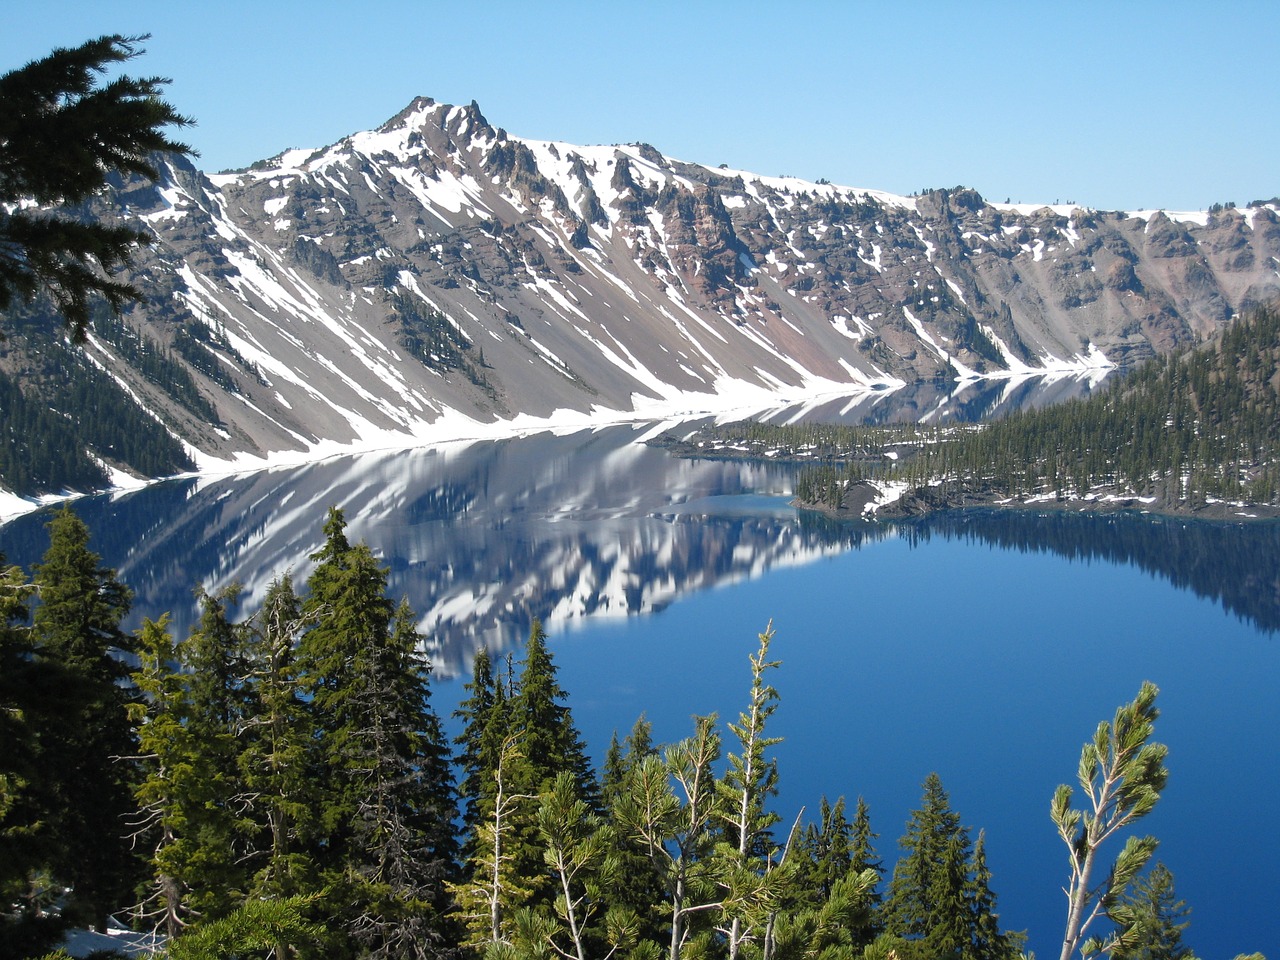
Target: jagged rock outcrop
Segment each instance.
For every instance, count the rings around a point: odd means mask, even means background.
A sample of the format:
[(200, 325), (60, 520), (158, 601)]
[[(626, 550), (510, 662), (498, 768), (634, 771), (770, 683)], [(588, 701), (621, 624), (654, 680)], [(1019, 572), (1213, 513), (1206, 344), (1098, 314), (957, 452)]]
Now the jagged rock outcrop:
[[(1069, 207), (991, 204), (970, 189), (935, 190), (913, 197), (712, 168), (671, 159), (646, 144), (584, 147), (515, 137), (489, 123), (476, 104), (458, 108), (419, 98), (382, 126), (316, 151), (291, 150), (244, 171), (207, 176), (182, 161), (170, 161), (159, 185), (118, 182), (93, 206), (94, 215), (145, 223), (157, 239), (139, 258), (135, 279), (149, 294), (125, 319), (188, 369), (216, 415), (198, 414), (158, 391), (102, 338), (90, 341), (89, 353), (195, 452), (221, 458), (352, 444), (376, 436), (408, 442), (500, 419), (714, 407), (726, 396), (796, 396), (936, 377), (1130, 362), (1205, 337), (1242, 309), (1280, 294), (1280, 221), (1275, 204), (1192, 215), (1117, 213)], [(20, 341), (0, 361), (10, 373), (20, 368)]]

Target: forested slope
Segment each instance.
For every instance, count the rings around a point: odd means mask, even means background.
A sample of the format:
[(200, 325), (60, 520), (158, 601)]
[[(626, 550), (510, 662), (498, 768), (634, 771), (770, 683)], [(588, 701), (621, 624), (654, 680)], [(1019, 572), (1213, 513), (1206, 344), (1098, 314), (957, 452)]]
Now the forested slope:
[(831, 510), (860, 512), (876, 491), (860, 484), (869, 477), (909, 488), (881, 515), (901, 515), (976, 503), (1013, 502), (1131, 503), (1174, 512), (1247, 505), (1259, 508), (1280, 507), (1280, 309), (1267, 305), (1232, 323), (1212, 342), (1147, 361), (1100, 393), (1048, 408), (1021, 410), (987, 425), (934, 427), (775, 427), (738, 425), (713, 432), (716, 443), (746, 445), (744, 449), (829, 463), (800, 477), (796, 490), (799, 501)]

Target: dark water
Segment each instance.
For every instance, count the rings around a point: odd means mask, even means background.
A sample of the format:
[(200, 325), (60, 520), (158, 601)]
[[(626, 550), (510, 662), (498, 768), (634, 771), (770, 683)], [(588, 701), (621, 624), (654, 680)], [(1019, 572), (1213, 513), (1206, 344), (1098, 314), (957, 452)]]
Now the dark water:
[[(191, 586), (243, 581), (250, 608), (281, 571), (305, 578), (329, 504), (345, 508), (352, 540), (366, 539), (389, 567), (392, 594), (409, 596), (437, 659), (437, 709), (451, 711), (476, 646), (516, 651), (532, 616), (542, 616), (578, 721), (597, 756), (644, 711), (663, 741), (686, 736), (693, 712), (735, 717), (749, 689), (747, 656), (770, 619), (777, 630), (781, 786), (778, 806), (787, 820), (827, 795), (866, 796), (887, 862), (927, 773), (937, 770), (967, 825), (984, 830), (1005, 924), (1031, 930), (1031, 946), (1043, 959), (1055, 955), (1065, 915), (1066, 857), (1047, 814), (1053, 788), (1073, 778), (1082, 741), (1148, 678), (1161, 686), (1158, 738), (1170, 745), (1171, 786), (1143, 828), (1163, 839), (1160, 854), (1194, 912), (1186, 939), (1204, 958), (1280, 952), (1274, 891), (1280, 887), (1280, 832), (1274, 828), (1280, 703), (1274, 694), (1280, 657), (1280, 524), (1214, 525), (1146, 517), (980, 512), (950, 515), (914, 526), (837, 525), (786, 506), (793, 475), (787, 466), (680, 461), (636, 442), (642, 430), (618, 426), (584, 435), (535, 437), (347, 459), (217, 481), (174, 481), (126, 496), (85, 499), (75, 506), (94, 532), (94, 547), (137, 593), (135, 617), (171, 611), (179, 632), (192, 620)], [(44, 518), (32, 515), (0, 527), (0, 551), (26, 565), (45, 549)]]

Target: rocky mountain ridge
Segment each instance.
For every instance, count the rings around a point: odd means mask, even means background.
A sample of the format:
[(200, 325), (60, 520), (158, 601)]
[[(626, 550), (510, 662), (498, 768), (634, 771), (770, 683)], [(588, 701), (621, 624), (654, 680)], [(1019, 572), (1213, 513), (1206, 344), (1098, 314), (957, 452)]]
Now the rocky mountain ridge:
[[(883, 387), (921, 379), (1068, 371), (1131, 362), (1210, 335), (1238, 311), (1280, 295), (1280, 217), (1275, 203), (1194, 215), (1112, 213), (1072, 207), (991, 204), (969, 189), (934, 190), (910, 197), (674, 161), (646, 144), (586, 147), (515, 137), (489, 123), (475, 104), (461, 108), (419, 99), (380, 127), (315, 151), (291, 150), (244, 171), (207, 176), (181, 160), (167, 161), (161, 183), (116, 182), (86, 213), (146, 225), (157, 239), (139, 255), (134, 276), (148, 299), (125, 316), (125, 332), (91, 334), (86, 354), (201, 462), (267, 458), (373, 445), (398, 446), (529, 423), (618, 419)], [(183, 369), (203, 402), (161, 385), (121, 343), (121, 335)], [(21, 329), (4, 347), (0, 369), (35, 386), (29, 346)], [(89, 441), (90, 453), (112, 466), (141, 471)]]

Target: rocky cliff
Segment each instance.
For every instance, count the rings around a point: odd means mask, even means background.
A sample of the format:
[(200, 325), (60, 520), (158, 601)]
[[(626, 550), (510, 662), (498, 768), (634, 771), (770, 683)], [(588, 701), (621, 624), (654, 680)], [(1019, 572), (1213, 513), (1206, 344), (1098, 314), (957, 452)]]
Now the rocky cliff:
[[(1107, 212), (1076, 207), (993, 204), (967, 188), (939, 189), (911, 197), (684, 163), (643, 144), (588, 147), (519, 138), (491, 125), (478, 109), (418, 100), (380, 127), (319, 150), (291, 150), (244, 171), (209, 176), (180, 161), (168, 162), (160, 184), (117, 182), (86, 213), (145, 224), (157, 239), (138, 259), (135, 278), (148, 295), (113, 333), (95, 332), (86, 348), (90, 360), (199, 458), (230, 459), (465, 436), (496, 422), (715, 409), (736, 400), (788, 399), (930, 378), (1073, 369), (1125, 363), (1208, 336), (1242, 309), (1280, 294), (1280, 217), (1275, 203), (1195, 214)], [(0, 368), (34, 391), (36, 338), (11, 323)], [(123, 338), (185, 371), (201, 402), (185, 399), (120, 346)], [(115, 466), (138, 467), (89, 442), (91, 453)]]

